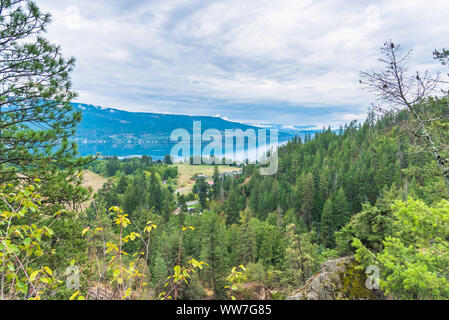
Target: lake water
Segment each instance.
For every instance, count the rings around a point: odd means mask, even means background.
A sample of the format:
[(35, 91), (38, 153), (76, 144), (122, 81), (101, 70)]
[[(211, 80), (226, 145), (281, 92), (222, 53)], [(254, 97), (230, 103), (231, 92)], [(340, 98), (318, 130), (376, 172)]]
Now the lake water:
[[(121, 158), (146, 155), (147, 156), (151, 156), (153, 160), (162, 160), (165, 156), (170, 154), (172, 149), (175, 144), (173, 143), (134, 143), (136, 144), (128, 143), (79, 143), (79, 148), (80, 154), (84, 156), (89, 155), (95, 155), (98, 153), (102, 156), (116, 156)], [(246, 145), (243, 150), (235, 150), (235, 145), (232, 154), (227, 153), (223, 146), (222, 156), (235, 161), (243, 161), (247, 159), (254, 161), (260, 157), (262, 153), (266, 153), (269, 148), (266, 146), (259, 148), (250, 148)], [(283, 141), (279, 141), (278, 146), (287, 143), (287, 140)], [(197, 156), (193, 152), (193, 146), (190, 153), (194, 156)], [(203, 149), (209, 143), (203, 143), (202, 148)], [(181, 160), (179, 158), (175, 160)]]

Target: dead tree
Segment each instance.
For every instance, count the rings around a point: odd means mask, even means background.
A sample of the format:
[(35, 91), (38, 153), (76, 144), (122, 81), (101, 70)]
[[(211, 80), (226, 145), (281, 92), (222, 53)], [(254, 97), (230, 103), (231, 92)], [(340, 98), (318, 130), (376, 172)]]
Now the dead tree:
[[(434, 76), (427, 71), (423, 73), (418, 72), (412, 73), (407, 69), (407, 63), (412, 51), (403, 52), (400, 45), (395, 45), (392, 41), (387, 41), (382, 48), (382, 56), (379, 60), (385, 68), (380, 71), (360, 72), (361, 79), (360, 83), (377, 96), (379, 104), (374, 106), (374, 110), (383, 114), (396, 115), (406, 109), (408, 119), (400, 122), (401, 126), (411, 133), (414, 139), (419, 142), (421, 151), (428, 152), (436, 162), (445, 182), (447, 191), (449, 195), (449, 137), (448, 133), (449, 125), (449, 101), (448, 91), (444, 91), (443, 86), (449, 82), (441, 80), (438, 74)], [(443, 92), (443, 96), (438, 97), (434, 96), (439, 89)], [(442, 56), (436, 57), (441, 60)]]

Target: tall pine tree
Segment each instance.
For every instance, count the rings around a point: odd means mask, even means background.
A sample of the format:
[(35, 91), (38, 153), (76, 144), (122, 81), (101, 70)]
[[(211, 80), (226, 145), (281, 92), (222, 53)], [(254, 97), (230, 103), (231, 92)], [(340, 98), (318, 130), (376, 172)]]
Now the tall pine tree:
[(77, 146), (71, 139), (81, 118), (80, 112), (75, 112), (70, 102), (77, 95), (73, 91), (69, 75), (76, 61), (72, 58), (66, 59), (62, 56), (60, 47), (50, 43), (42, 36), (51, 20), (50, 15), (41, 12), (33, 1), (16, 0), (14, 1), (0, 0), (0, 7), (0, 183), (17, 180), (26, 180), (41, 179), (45, 187), (40, 192), (44, 197), (44, 203), (75, 204), (86, 199), (87, 192), (81, 187), (82, 180), (80, 167), (89, 159), (77, 158)]

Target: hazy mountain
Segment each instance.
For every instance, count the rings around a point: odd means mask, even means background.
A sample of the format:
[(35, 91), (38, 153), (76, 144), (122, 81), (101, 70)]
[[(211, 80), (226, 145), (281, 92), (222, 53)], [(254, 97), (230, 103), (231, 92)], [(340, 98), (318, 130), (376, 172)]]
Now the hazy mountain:
[(79, 125), (77, 134), (78, 138), (90, 140), (122, 136), (144, 139), (143, 138), (168, 140), (172, 131), (179, 128), (183, 128), (192, 133), (193, 121), (201, 121), (203, 131), (207, 129), (214, 128), (222, 131), (226, 129), (240, 129), (245, 130), (250, 128), (257, 129), (253, 126), (234, 122), (227, 121), (217, 117), (197, 116), (133, 112), (124, 111), (110, 108), (97, 107), (92, 105), (80, 104), (74, 104), (75, 108), (82, 111), (83, 115), (83, 122)]
[(201, 121), (202, 132), (208, 129), (217, 129), (224, 134), (225, 129), (239, 129), (244, 130), (253, 129), (257, 132), (258, 128), (279, 129), (279, 142), (284, 142), (296, 135), (302, 136), (306, 133), (312, 133), (307, 127), (284, 128), (278, 125), (258, 126), (228, 121), (218, 117), (202, 116), (194, 116), (136, 112), (131, 112), (79, 103), (73, 103), (75, 109), (82, 111), (83, 119), (77, 130), (76, 139), (79, 143), (81, 155), (99, 153), (106, 155), (124, 156), (148, 154), (156, 158), (163, 157), (171, 149), (170, 135), (173, 131), (180, 128), (185, 129), (192, 134), (194, 121)]

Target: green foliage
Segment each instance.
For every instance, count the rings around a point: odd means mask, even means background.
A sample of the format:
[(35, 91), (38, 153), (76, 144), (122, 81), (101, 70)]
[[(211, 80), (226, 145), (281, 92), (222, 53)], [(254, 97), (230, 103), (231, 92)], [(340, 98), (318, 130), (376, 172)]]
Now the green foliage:
[[(365, 278), (363, 268), (371, 264), (379, 266), (382, 272), (381, 285), (383, 290), (400, 299), (448, 298), (448, 250), (448, 203), (439, 201), (445, 196), (445, 186), (438, 167), (426, 154), (419, 151), (407, 134), (396, 127), (407, 115), (387, 116), (376, 122), (371, 114), (364, 124), (351, 123), (338, 133), (328, 129), (302, 141), (297, 137), (279, 149), (279, 172), (273, 176), (259, 176), (257, 165), (244, 165), (242, 176), (221, 178), (215, 165), (212, 187), (201, 177), (197, 177), (193, 192), (188, 196), (176, 195), (178, 168), (147, 157), (119, 160), (116, 156), (92, 162), (84, 167), (111, 178), (95, 196), (94, 200), (85, 212), (65, 212), (68, 203), (77, 208), (89, 195), (75, 169), (79, 165), (75, 160), (67, 167), (60, 157), (58, 162), (62, 167), (41, 167), (45, 182), (32, 187), (1, 186), (0, 255), (3, 281), (2, 298), (50, 298), (49, 291), (55, 289), (53, 299), (81, 299), (94, 297), (99, 288), (104, 288), (112, 299), (198, 299), (206, 297), (220, 299), (242, 297), (250, 282), (260, 284), (278, 297), (284, 297), (306, 282), (325, 260), (355, 253), (362, 266), (344, 278), (344, 288), (349, 295), (360, 296)], [(70, 260), (76, 260), (82, 275), (81, 288), (75, 292), (56, 286), (60, 280), (54, 275), (63, 274)], [(202, 209), (193, 214), (188, 213), (186, 202), (199, 198)], [(446, 129), (447, 122), (433, 123), (434, 136)], [(444, 109), (441, 101), (436, 100), (430, 105), (436, 114)], [(424, 201), (394, 202), (412, 195)], [(15, 170), (21, 167), (9, 164), (2, 169)], [(447, 138), (440, 133), (441, 141)], [(369, 293), (363, 297), (373, 298)]]
[[(108, 236), (104, 227), (101, 221), (96, 221), (101, 225), (98, 227), (88, 227), (83, 230), (82, 234), (90, 244), (89, 253), (89, 260), (86, 267), (86, 276), (89, 282), (86, 289), (88, 296), (92, 294), (93, 283), (102, 282), (103, 287), (110, 287), (114, 291), (109, 298), (117, 297), (123, 300), (138, 296), (142, 291), (143, 288), (149, 284), (145, 282), (147, 267), (151, 232), (158, 227), (152, 221), (148, 221), (143, 229), (147, 237), (146, 239), (139, 233), (131, 231), (126, 233), (132, 223), (127, 214), (124, 214), (122, 209), (116, 206), (112, 206), (108, 211), (113, 223), (118, 229), (118, 236)], [(147, 252), (138, 251), (131, 255), (124, 250), (127, 243), (142, 240)], [(97, 246), (96, 239), (101, 239), (100, 250)], [(96, 272), (93, 271), (95, 266), (97, 268)]]
[(449, 62), (449, 50), (447, 50), (443, 48), (441, 51), (435, 50), (433, 54), (434, 54), (434, 58), (439, 60), (443, 65), (447, 65)]
[(234, 267), (231, 269), (231, 273), (228, 275), (226, 279), (228, 283), (229, 284), (223, 288), (228, 289), (228, 295), (232, 300), (236, 300), (236, 297), (234, 296), (235, 292), (237, 292), (242, 289), (242, 283), (243, 283), (248, 280), (245, 274), (246, 268), (242, 265), (237, 266), (239, 267)]
[(251, 262), (255, 262), (256, 256), (256, 236), (254, 231), (254, 227), (252, 223), (252, 214), (251, 210), (247, 209), (241, 213), (241, 222), (242, 224), (238, 231), (237, 254), (238, 260), (246, 264)]
[(229, 195), (226, 202), (225, 201), (226, 218), (226, 222), (229, 226), (237, 222), (238, 224), (240, 211), (243, 210), (241, 203), (243, 197), (239, 194), (234, 182), (233, 181)]
[(447, 267), (449, 263), (449, 230), (449, 202), (444, 200), (434, 207), (428, 207), (423, 201), (410, 199), (405, 202), (398, 201), (392, 206), (394, 221), (394, 232), (390, 235), (386, 236), (383, 243), (383, 249), (377, 253), (369, 250), (357, 237), (352, 244), (357, 248), (356, 258), (366, 266), (371, 264), (380, 266), (381, 274), (380, 287), (388, 294), (392, 294), (395, 299), (449, 299), (449, 272)]
[(213, 183), (212, 192), (213, 198), (218, 198), (220, 195), (221, 185), (221, 181), (218, 166), (214, 166), (214, 172), (212, 178)]
[(66, 59), (62, 56), (60, 47), (52, 44), (42, 37), (50, 20), (50, 15), (41, 12), (33, 1), (11, 1), (1, 0), (0, 39), (1, 44), (0, 61), (0, 183), (21, 179), (32, 183), (34, 178), (38, 178), (49, 187), (40, 190), (44, 203), (70, 204), (83, 202), (86, 198), (86, 192), (81, 186), (80, 167), (89, 161), (89, 158), (77, 158), (77, 145), (70, 141), (81, 118), (81, 113), (74, 111), (70, 102), (76, 95), (71, 89), (70, 73), (74, 65), (74, 58)]
[(54, 215), (46, 215), (41, 208), (41, 196), (35, 192), (36, 188), (32, 185), (20, 188), (15, 188), (10, 184), (0, 186), (0, 294), (1, 299), (34, 299), (49, 298), (50, 290), (55, 290), (61, 281), (56, 279), (52, 269), (42, 263), (44, 255), (51, 255), (54, 251), (44, 251), (45, 244), (54, 234), (50, 221), (55, 221), (63, 212), (58, 212)]
[(294, 286), (299, 283), (303, 283), (318, 270), (320, 262), (319, 260), (320, 254), (320, 249), (316, 241), (317, 238), (314, 232), (299, 234), (298, 236), (295, 226), (292, 224), (287, 227), (286, 236), (288, 244), (285, 254), (285, 261), (283, 277), (289, 286)]
[(170, 155), (166, 155), (164, 158), (163, 162), (168, 165), (174, 164), (173, 163), (171, 159), (171, 156)]
[(207, 206), (208, 188), (208, 186), (204, 177), (198, 177), (193, 188), (193, 193), (198, 195), (201, 206), (204, 210)]
[(260, 262), (256, 263), (249, 263), (246, 267), (245, 274), (247, 278), (248, 281), (256, 281), (254, 282), (265, 284), (267, 279), (267, 274), (265, 271), (264, 265)]
[[(124, 209), (124, 211), (129, 212), (132, 218), (133, 213), (139, 211), (148, 212), (152, 210), (156, 213), (163, 216), (168, 220), (168, 214), (174, 210), (176, 205), (174, 201), (173, 186), (167, 183), (164, 185), (160, 177), (164, 174), (166, 167), (161, 167), (157, 165), (147, 167), (146, 171), (137, 170), (134, 174), (120, 177), (118, 184), (110, 182), (106, 184), (99, 191), (96, 197), (97, 201), (104, 203), (105, 208), (118, 205)], [(88, 215), (93, 216), (93, 210), (92, 206), (88, 211)], [(146, 220), (141, 222), (145, 224)]]
[[(144, 164), (138, 159), (122, 161), (113, 158), (97, 162), (99, 172), (105, 172), (105, 163), (114, 164), (114, 178), (98, 192), (95, 201), (100, 211), (110, 206), (119, 205), (125, 209), (133, 223), (127, 226), (123, 239), (135, 233), (142, 234), (148, 220), (154, 221), (159, 227), (151, 232), (151, 246), (147, 246), (144, 241), (130, 241), (124, 244), (124, 251), (132, 253), (149, 252), (139, 263), (147, 267), (147, 272), (143, 272), (148, 288), (147, 292), (138, 291), (141, 297), (184, 298), (201, 298), (205, 295), (220, 299), (241, 296), (251, 282), (259, 283), (283, 297), (306, 282), (326, 260), (354, 254), (353, 241), (359, 241), (371, 263), (377, 263), (376, 257), (385, 249), (385, 238), (395, 235), (395, 218), (390, 205), (397, 199), (402, 199), (411, 194), (422, 196), (426, 203), (435, 203), (444, 193), (444, 182), (439, 175), (438, 169), (429, 164), (427, 154), (410, 152), (412, 146), (409, 137), (395, 127), (395, 119), (386, 117), (377, 122), (371, 119), (362, 125), (352, 123), (338, 134), (326, 129), (304, 143), (297, 138), (279, 149), (280, 162), (279, 171), (275, 176), (261, 177), (255, 165), (244, 165), (242, 176), (220, 179), (215, 169), (214, 185), (210, 188), (201, 177), (197, 177), (193, 193), (186, 197), (172, 195), (177, 183), (170, 175), (177, 172), (176, 167), (157, 163)], [(228, 269), (239, 264), (246, 264), (248, 272), (236, 283), (237, 290), (232, 290), (232, 285), (225, 288)], [(202, 214), (190, 214), (186, 209), (186, 202), (199, 197), (203, 209)], [(190, 262), (198, 256), (210, 266), (189, 274)], [(365, 278), (362, 270), (353, 273), (350, 281), (361, 285)], [(106, 239), (119, 238), (119, 229), (115, 226), (106, 231)], [(89, 221), (98, 220), (92, 206), (88, 211)], [(360, 290), (359, 285), (354, 287), (347, 285), (347, 291)], [(176, 205), (181, 206), (181, 212), (174, 212)], [(106, 230), (107, 221), (100, 217)], [(162, 176), (170, 176), (163, 184)]]
[(161, 292), (159, 296), (160, 299), (165, 300), (178, 299), (178, 293), (181, 286), (185, 284), (188, 285), (193, 273), (195, 273), (197, 269), (201, 270), (203, 267), (208, 265), (207, 263), (193, 259), (191, 259), (188, 263), (186, 267), (183, 267), (177, 264), (173, 269), (173, 274), (166, 279), (168, 280), (164, 286), (170, 289), (165, 292)]
[(228, 267), (227, 248), (223, 245), (226, 240), (226, 229), (225, 222), (217, 213), (212, 211), (203, 214), (199, 228), (202, 240), (201, 245), (201, 256), (202, 260), (207, 261), (210, 267), (206, 270), (208, 278), (210, 279), (211, 287), (216, 298), (224, 298), (224, 293), (222, 289)]
[(176, 166), (172, 166), (165, 164), (160, 161), (153, 161), (151, 157), (145, 155), (141, 157), (133, 157), (120, 160), (117, 156), (109, 157), (105, 157), (101, 160), (96, 160), (85, 167), (98, 174), (103, 174), (109, 177), (113, 177), (119, 175), (125, 176), (134, 174), (138, 171), (147, 171), (151, 168), (158, 168), (157, 170), (160, 176), (163, 180), (174, 179), (178, 176), (178, 170)]
[(383, 247), (383, 241), (385, 237), (391, 235), (393, 231), (393, 217), (390, 209), (365, 204), (362, 211), (353, 217), (349, 223), (338, 232), (336, 232), (337, 251), (342, 255), (354, 253), (351, 244), (354, 238), (358, 239), (368, 248), (376, 252), (380, 251)]
[(323, 211), (321, 215), (321, 231), (323, 239), (323, 243), (328, 246), (331, 246), (333, 243), (333, 232), (335, 231), (336, 225), (335, 227), (333, 207), (332, 203), (330, 199), (327, 199), (324, 205)]

